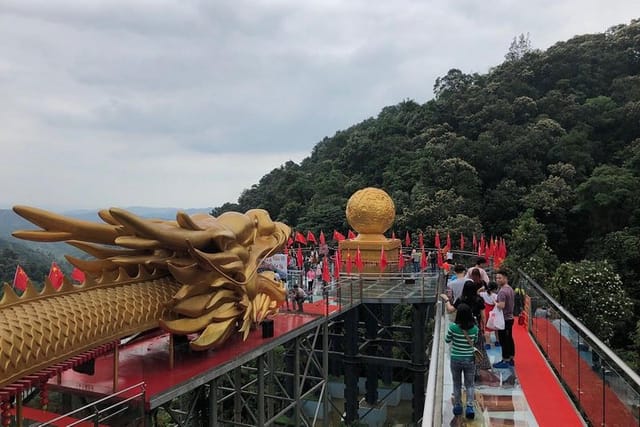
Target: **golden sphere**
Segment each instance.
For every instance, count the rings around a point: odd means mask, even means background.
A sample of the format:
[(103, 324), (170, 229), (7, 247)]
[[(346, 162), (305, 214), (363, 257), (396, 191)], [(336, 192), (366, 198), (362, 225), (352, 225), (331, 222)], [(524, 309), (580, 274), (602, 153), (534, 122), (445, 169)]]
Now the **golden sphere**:
[(394, 222), (395, 216), (395, 204), (389, 195), (384, 191), (377, 188), (369, 187), (357, 191), (349, 198), (346, 208), (346, 214), (347, 220), (351, 227), (361, 234), (382, 234), (388, 230)]

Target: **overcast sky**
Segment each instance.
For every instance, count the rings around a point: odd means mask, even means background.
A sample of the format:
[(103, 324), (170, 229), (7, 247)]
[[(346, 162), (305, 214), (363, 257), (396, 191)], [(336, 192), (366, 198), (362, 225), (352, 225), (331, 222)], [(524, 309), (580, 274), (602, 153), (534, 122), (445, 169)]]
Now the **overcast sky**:
[(606, 31), (608, 27), (640, 17), (640, 0), (489, 1), (471, 0), (401, 1), (272, 0), (268, 1), (104, 0), (0, 0), (0, 209), (20, 203), (57, 210), (118, 206), (205, 207), (236, 201), (242, 190), (256, 183), (265, 174), (289, 160), (300, 162), (322, 138), (379, 113), (381, 108), (409, 98), (421, 103), (431, 98), (434, 80), (452, 68), (482, 73), (502, 61), (513, 37), (528, 32), (534, 48), (544, 49), (573, 35)]

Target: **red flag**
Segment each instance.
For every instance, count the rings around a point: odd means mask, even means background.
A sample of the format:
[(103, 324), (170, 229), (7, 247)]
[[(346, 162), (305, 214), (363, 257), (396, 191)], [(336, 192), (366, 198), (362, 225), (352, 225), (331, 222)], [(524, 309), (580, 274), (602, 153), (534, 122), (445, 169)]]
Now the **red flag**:
[(349, 229), (348, 233), (348, 237), (347, 238), (351, 240), (351, 239), (355, 239), (356, 237), (355, 233), (353, 231)]
[(448, 248), (451, 248), (451, 240), (449, 232), (447, 232), (447, 236), (446, 245)]
[(339, 252), (338, 250), (334, 258), (334, 277), (337, 281), (339, 279), (340, 275), (341, 266), (341, 262)]
[(421, 248), (424, 248), (424, 239), (423, 234), (421, 231), (419, 234), (419, 244)]
[(477, 234), (473, 233), (473, 238), (472, 242), (473, 248), (471, 249), (475, 252), (477, 249), (477, 244), (478, 246), (476, 235)]
[(484, 235), (482, 233), (478, 247), (478, 256), (483, 256), (484, 253), (485, 243)]
[(328, 262), (326, 255), (324, 258), (322, 269), (322, 280), (327, 283), (329, 283), (331, 278), (330, 277)]
[(296, 242), (307, 245), (306, 244), (306, 240), (304, 236), (301, 232), (297, 231), (296, 230), (295, 237), (295, 242)]
[(361, 273), (364, 267), (364, 264), (361, 255), (360, 249), (358, 246), (355, 259), (355, 263), (356, 267), (360, 273)]
[(424, 246), (423, 245), (421, 251), (421, 255), (420, 264), (421, 270), (425, 270), (427, 266), (427, 258)]
[(352, 269), (352, 261), (351, 257), (350, 252), (349, 250), (347, 254), (346, 267), (346, 271), (350, 276)]
[(333, 239), (339, 242), (344, 240), (346, 239), (344, 235), (336, 230), (334, 230), (333, 237)]
[(319, 240), (321, 245), (325, 245), (326, 244), (326, 240), (323, 232), (322, 229), (320, 233)]
[(297, 263), (299, 268), (302, 269), (304, 264), (304, 260), (301, 247), (298, 247), (296, 253), (296, 257)]
[(307, 236), (306, 238), (307, 242), (314, 242), (312, 243), (317, 244), (317, 242), (314, 234), (310, 231), (307, 232)]
[(85, 276), (84, 272), (78, 269), (79, 268), (74, 268), (71, 274), (71, 278), (76, 281), (80, 283), (83, 283), (85, 280)]
[(14, 276), (13, 286), (14, 288), (25, 292), (27, 285), (29, 279), (26, 273), (22, 268), (22, 267), (18, 265)]
[(388, 264), (387, 261), (386, 254), (384, 248), (384, 246), (381, 246), (380, 265), (380, 270), (381, 272), (385, 270)]
[(292, 237), (289, 237), (287, 241), (287, 247), (290, 246), (294, 243), (294, 241)]
[(405, 245), (406, 247), (410, 247), (411, 246), (411, 242), (409, 233), (410, 232), (406, 231), (405, 240)]
[(443, 264), (443, 260), (442, 253), (440, 250), (437, 250), (437, 264), (439, 268), (442, 268)]
[(63, 281), (63, 274), (62, 272), (55, 262), (52, 262), (50, 270), (48, 277), (51, 282), (51, 283), (55, 289), (59, 289), (62, 285)]
[(434, 243), (436, 248), (439, 249), (441, 245), (440, 240), (439, 232), (436, 230), (435, 239)]
[(402, 248), (401, 246), (399, 250), (398, 267), (400, 270), (404, 269), (405, 265), (405, 264)]
[(391, 237), (392, 239), (396, 239), (395, 231), (392, 231), (392, 236)]
[(464, 250), (465, 242), (464, 236), (461, 232), (460, 237), (460, 250)]

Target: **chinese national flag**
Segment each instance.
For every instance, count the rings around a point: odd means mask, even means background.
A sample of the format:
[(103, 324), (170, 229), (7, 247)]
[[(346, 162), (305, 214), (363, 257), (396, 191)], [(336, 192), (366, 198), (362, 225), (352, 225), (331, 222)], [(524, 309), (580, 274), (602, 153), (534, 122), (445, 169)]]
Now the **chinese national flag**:
[(419, 244), (421, 248), (424, 248), (424, 239), (423, 234), (421, 231), (419, 234)]
[(356, 237), (355, 233), (351, 230), (348, 231), (348, 236), (347, 238), (351, 240), (351, 239), (355, 239)]
[(324, 234), (322, 230), (321, 230), (320, 234), (319, 239), (321, 245), (325, 245), (326, 243), (325, 235)]
[(290, 236), (287, 241), (287, 247), (291, 246), (294, 242), (294, 241)]
[(407, 230), (405, 237), (405, 245), (406, 247), (410, 247), (411, 246), (411, 242), (409, 233)]
[(337, 251), (334, 260), (334, 277), (337, 281), (339, 279), (340, 275), (341, 265), (341, 261), (339, 253), (339, 251)]
[(71, 274), (71, 278), (76, 281), (80, 283), (83, 283), (85, 280), (85, 276), (84, 272), (78, 269), (79, 268), (74, 268)]
[(296, 257), (297, 263), (299, 268), (302, 269), (304, 264), (304, 260), (301, 247), (298, 247), (296, 253)]
[(13, 284), (14, 288), (25, 292), (27, 285), (29, 279), (26, 273), (22, 268), (22, 267), (18, 265), (15, 274)]
[(465, 242), (464, 236), (461, 232), (460, 237), (460, 250), (464, 250)]
[(306, 244), (306, 240), (304, 236), (301, 232), (297, 231), (296, 230), (295, 237), (295, 241), (299, 243), (307, 245)]
[(52, 262), (50, 270), (48, 277), (51, 283), (56, 290), (60, 288), (62, 286), (63, 280), (63, 274), (62, 272), (55, 262)]
[(358, 246), (355, 259), (355, 264), (357, 269), (360, 273), (363, 271), (364, 265), (361, 255), (360, 249)]
[(439, 232), (436, 230), (435, 238), (434, 243), (436, 248), (439, 249), (440, 249), (441, 244), (440, 239)]
[(421, 255), (420, 264), (421, 270), (425, 270), (427, 266), (427, 257), (424, 246), (423, 246), (421, 250)]
[(404, 258), (403, 254), (402, 247), (400, 247), (399, 254), (398, 263), (398, 267), (400, 270), (404, 269), (405, 265)]
[(329, 283), (331, 279), (330, 276), (328, 262), (326, 255), (324, 258), (322, 269), (322, 280), (327, 283)]
[(343, 241), (346, 239), (344, 235), (336, 230), (334, 230), (333, 237), (334, 240), (339, 241), (337, 242)]
[(314, 234), (310, 231), (308, 231), (307, 234), (306, 240), (309, 242), (314, 242), (312, 243), (317, 244), (317, 242)]
[(439, 268), (442, 268), (443, 264), (443, 260), (442, 253), (439, 249), (437, 252), (437, 264)]
[(350, 251), (347, 252), (346, 268), (346, 272), (350, 275), (352, 270), (352, 261), (350, 253)]
[(385, 270), (387, 266), (388, 265), (385, 251), (383, 246), (381, 247), (380, 264), (380, 270), (381, 272)]

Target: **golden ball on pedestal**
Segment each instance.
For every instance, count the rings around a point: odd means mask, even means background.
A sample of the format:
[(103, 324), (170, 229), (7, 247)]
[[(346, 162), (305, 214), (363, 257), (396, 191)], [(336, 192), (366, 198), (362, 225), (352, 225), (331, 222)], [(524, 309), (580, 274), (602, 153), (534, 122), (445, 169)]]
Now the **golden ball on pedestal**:
[(395, 218), (395, 204), (389, 195), (384, 191), (377, 188), (369, 187), (357, 191), (349, 198), (346, 208), (346, 215), (349, 225), (360, 234), (384, 234), (392, 225)]

